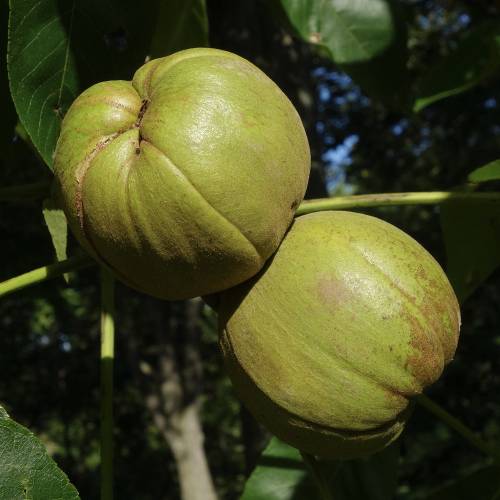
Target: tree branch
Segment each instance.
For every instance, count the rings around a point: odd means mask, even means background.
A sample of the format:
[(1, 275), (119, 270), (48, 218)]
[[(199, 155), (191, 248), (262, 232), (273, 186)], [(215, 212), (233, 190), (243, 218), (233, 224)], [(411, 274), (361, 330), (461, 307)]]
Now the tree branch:
[(296, 215), (301, 215), (319, 211), (364, 208), (372, 207), (428, 204), (440, 204), (453, 201), (458, 201), (468, 203), (491, 203), (500, 206), (500, 192), (477, 193), (473, 192), (455, 192), (438, 191), (434, 192), (416, 192), (394, 193), (371, 194), (363, 195), (343, 196), (331, 198), (308, 200), (304, 201), (297, 210)]
[(4, 296), (29, 286), (54, 278), (58, 277), (68, 272), (79, 270), (94, 265), (96, 262), (86, 255), (79, 255), (54, 264), (41, 267), (28, 272), (9, 279), (0, 283), (0, 297)]

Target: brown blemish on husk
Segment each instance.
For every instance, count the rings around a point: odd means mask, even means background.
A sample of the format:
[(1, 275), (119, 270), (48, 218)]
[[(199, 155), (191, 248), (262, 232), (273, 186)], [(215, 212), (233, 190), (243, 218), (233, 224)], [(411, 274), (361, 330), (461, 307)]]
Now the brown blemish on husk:
[[(442, 347), (439, 339), (434, 343), (430, 340), (430, 336), (435, 335), (434, 331), (427, 325), (421, 323), (417, 318), (413, 312), (404, 312), (403, 317), (410, 327), (410, 339), (409, 346), (410, 352), (405, 364), (405, 369), (409, 370), (413, 376), (415, 381), (415, 392), (420, 393), (424, 387), (433, 383), (440, 375), (444, 367)], [(430, 332), (425, 330), (429, 328)]]
[(85, 176), (91, 166), (92, 160), (96, 157), (98, 153), (104, 149), (123, 132), (120, 131), (107, 138), (106, 140), (99, 142), (96, 146), (77, 169), (77, 181), (78, 183), (76, 197), (77, 203), (76, 208), (79, 224), (86, 241), (95, 254), (96, 257), (110, 269), (118, 277), (124, 282), (137, 289), (147, 293), (142, 287), (126, 276), (101, 254), (88, 231), (85, 225), (84, 206), (82, 193)]
[[(425, 269), (420, 269), (420, 275), (427, 277), (427, 285), (421, 285), (427, 297), (424, 303), (419, 303), (415, 297), (407, 292), (388, 275), (385, 270), (373, 262), (359, 249), (355, 246), (350, 246), (387, 280), (389, 286), (395, 289), (405, 300), (402, 316), (410, 326), (410, 338), (409, 347), (412, 353), (408, 356), (405, 366), (414, 376), (419, 388), (416, 387), (417, 392), (421, 392), (421, 387), (433, 383), (440, 375), (444, 368), (444, 364), (450, 360), (447, 353), (454, 352), (454, 347), (445, 350), (445, 344), (448, 348), (449, 339), (442, 337), (441, 319), (444, 314), (450, 315), (450, 307), (457, 302), (452, 296), (452, 290), (447, 290), (446, 296), (451, 300), (439, 301), (432, 298), (432, 290), (443, 289), (442, 285), (432, 288)], [(435, 342), (431, 341), (431, 336), (435, 337)], [(428, 296), (431, 290), (431, 297)]]
[(146, 112), (149, 106), (150, 102), (151, 101), (147, 99), (143, 99), (142, 102), (137, 118), (136, 122), (134, 123), (134, 127), (138, 129), (141, 125), (144, 115)]
[(83, 232), (84, 230), (83, 194), (82, 196), (83, 185), (86, 174), (91, 166), (91, 162), (97, 155), (100, 152), (108, 146), (115, 138), (119, 136), (121, 132), (117, 132), (98, 142), (92, 150), (77, 167), (75, 171), (75, 177), (77, 185), (75, 203), (75, 208), (80, 226)]
[(348, 301), (351, 297), (350, 289), (346, 286), (344, 281), (334, 276), (322, 278), (318, 281), (317, 288), (317, 295), (320, 301), (326, 305), (332, 306), (333, 305), (339, 305)]

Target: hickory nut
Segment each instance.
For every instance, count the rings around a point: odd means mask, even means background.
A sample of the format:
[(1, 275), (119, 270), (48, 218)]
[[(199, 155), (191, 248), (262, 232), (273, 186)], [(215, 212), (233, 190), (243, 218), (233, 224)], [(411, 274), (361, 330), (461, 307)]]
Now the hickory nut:
[(409, 236), (390, 224), (370, 216), (346, 212), (325, 212), (300, 217), (295, 221), (278, 250), (259, 274), (247, 282), (220, 294), (219, 311), (222, 349), (228, 371), (238, 393), (255, 417), (281, 439), (308, 453), (329, 458), (351, 458), (366, 455), (382, 449), (400, 435), (410, 412), (411, 399), (440, 376), (444, 367), (454, 356), (459, 333), (460, 315), (456, 297), (443, 271), (431, 255)]
[(55, 155), (56, 194), (66, 214), (71, 228), (82, 246), (130, 286), (160, 298), (179, 299), (210, 293), (236, 285), (257, 273), (279, 244), (305, 192), (310, 168), (310, 156), (307, 138), (296, 110), (279, 88), (261, 71), (245, 59), (225, 51), (201, 48), (188, 50), (148, 62), (137, 71), (132, 81), (109, 81), (94, 85), (76, 98), (64, 119)]

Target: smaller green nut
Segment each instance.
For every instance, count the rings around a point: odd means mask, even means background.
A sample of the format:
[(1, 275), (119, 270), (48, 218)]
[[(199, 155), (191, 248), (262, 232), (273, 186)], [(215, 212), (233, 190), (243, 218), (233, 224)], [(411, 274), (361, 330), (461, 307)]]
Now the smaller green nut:
[(208, 294), (236, 285), (256, 274), (279, 245), (305, 193), (310, 169), (310, 154), (306, 134), (295, 108), (275, 83), (250, 62), (232, 53), (199, 47), (148, 62), (137, 71), (132, 81), (108, 81), (91, 86), (75, 100), (64, 119), (55, 154), (56, 195), (80, 244), (95, 258), (112, 270), (117, 277), (134, 288), (161, 298), (173, 300)]
[(259, 274), (247, 282), (221, 293), (219, 299), (220, 343), (228, 372), (238, 394), (255, 417), (281, 439), (308, 453), (327, 458), (346, 459), (364, 456), (380, 450), (399, 436), (411, 411), (411, 398), (438, 379), (445, 365), (452, 360), (457, 346), (460, 324), (460, 314), (457, 299), (443, 271), (430, 254), (408, 235), (390, 224), (370, 216), (347, 212), (322, 212), (297, 218), (277, 251)]

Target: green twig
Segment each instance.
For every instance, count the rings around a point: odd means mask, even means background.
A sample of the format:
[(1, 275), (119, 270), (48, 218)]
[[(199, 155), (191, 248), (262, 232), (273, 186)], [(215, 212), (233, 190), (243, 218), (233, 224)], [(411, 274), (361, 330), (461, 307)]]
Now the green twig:
[(112, 500), (113, 496), (113, 380), (114, 346), (114, 276), (107, 270), (101, 267), (101, 349), (100, 353), (101, 375), (101, 486), (101, 500)]
[(1, 188), (0, 189), (0, 201), (29, 201), (42, 199), (50, 195), (51, 181), (41, 181), (39, 182)]
[(51, 265), (41, 267), (36, 269), (9, 279), (0, 283), (0, 297), (4, 296), (24, 288), (62, 275), (66, 273), (88, 267), (96, 263), (91, 258), (86, 256), (78, 256), (69, 258)]
[(447, 411), (424, 394), (421, 394), (415, 398), (418, 403), (445, 423), (451, 428), (459, 434), (472, 445), (487, 455), (493, 457), (496, 461), (500, 462), (500, 454), (486, 443), (476, 434), (458, 419), (449, 413)]
[(324, 463), (312, 455), (301, 451), (301, 455), (318, 489), (321, 500), (334, 500), (334, 494), (331, 487), (333, 478), (338, 469), (339, 463), (334, 461), (328, 461), (328, 474), (326, 474), (326, 463)]
[(437, 192), (415, 192), (374, 194), (345, 196), (304, 201), (297, 210), (296, 215), (301, 215), (319, 211), (349, 209), (388, 206), (412, 205), (427, 204), (441, 204), (446, 202), (455, 201), (477, 203), (491, 203), (500, 206), (500, 192), (477, 193), (473, 192), (451, 192), (439, 191)]

